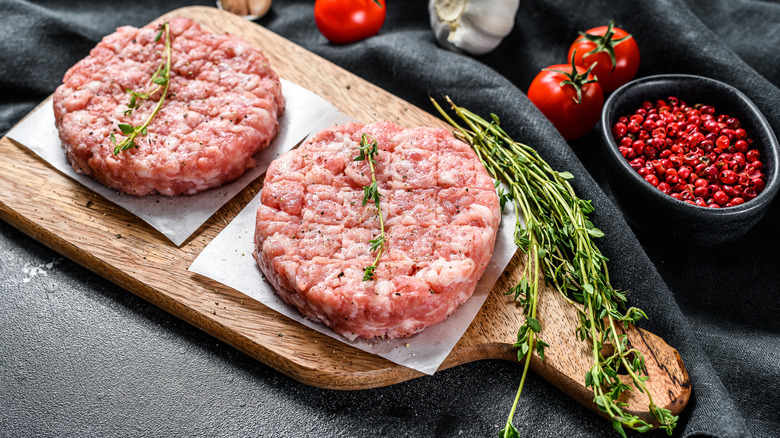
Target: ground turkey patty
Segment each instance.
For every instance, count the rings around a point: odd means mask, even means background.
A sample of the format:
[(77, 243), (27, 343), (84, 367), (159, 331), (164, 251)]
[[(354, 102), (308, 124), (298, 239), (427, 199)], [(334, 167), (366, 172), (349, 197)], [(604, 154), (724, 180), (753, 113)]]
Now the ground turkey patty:
[[(472, 150), (446, 130), (427, 128), (408, 129), (386, 122), (365, 125), (353, 123), (329, 128), (317, 134), (300, 147), (278, 158), (268, 169), (257, 214), (254, 255), (263, 273), (286, 302), (297, 307), (306, 317), (323, 322), (347, 338), (385, 336), (392, 338), (408, 336), (443, 320), (471, 296), (492, 255), (500, 217), (499, 204), (492, 180)], [(362, 282), (364, 268), (372, 264), (375, 256), (369, 249), (369, 241), (380, 234), (376, 207), (370, 202), (363, 208), (363, 187), (372, 181), (367, 161), (355, 161), (361, 137), (364, 132), (378, 141), (376, 171), (387, 240), (373, 281)]]
[(130, 96), (126, 89), (144, 93), (164, 53), (164, 36), (156, 43), (159, 22), (142, 28), (123, 27), (103, 39), (90, 53), (67, 72), (53, 99), (56, 125), (69, 161), (77, 172), (90, 175), (103, 184), (129, 194), (140, 196), (157, 193), (165, 195), (193, 194), (234, 180), (254, 165), (253, 154), (267, 146), (277, 133), (279, 117), (284, 106), (279, 79), (261, 52), (235, 36), (214, 34), (204, 30), (195, 22), (182, 18), (169, 19), (172, 47), (171, 82), (164, 105), (148, 127), (148, 135), (135, 138), (138, 148), (127, 150), (114, 157), (110, 134), (115, 133), (118, 143), (123, 138), (117, 124), (142, 125), (160, 98), (159, 91), (128, 116), (124, 115)]

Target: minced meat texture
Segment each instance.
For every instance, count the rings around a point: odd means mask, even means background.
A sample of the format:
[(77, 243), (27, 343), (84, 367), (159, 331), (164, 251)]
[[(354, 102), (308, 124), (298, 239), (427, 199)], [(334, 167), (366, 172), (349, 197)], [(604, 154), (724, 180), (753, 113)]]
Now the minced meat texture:
[[(290, 151), (273, 162), (267, 171), (256, 220), (254, 256), (262, 272), (286, 302), (297, 307), (307, 318), (324, 323), (348, 339), (382, 337), (395, 338), (409, 336), (443, 320), (471, 296), (492, 255), (500, 218), (499, 203), (492, 180), (472, 150), (446, 130), (429, 128), (408, 129), (386, 122), (365, 125), (354, 123), (332, 127), (315, 135), (296, 150)], [(355, 161), (363, 133), (379, 143), (375, 167), (387, 240), (373, 280), (363, 281), (364, 269), (375, 261), (368, 242), (380, 234), (377, 210), (371, 201), (363, 206), (363, 187), (371, 182), (371, 173), (366, 161)]]
[(129, 194), (140, 196), (158, 193), (165, 195), (194, 194), (236, 179), (255, 164), (253, 156), (269, 144), (278, 131), (278, 119), (284, 107), (280, 81), (261, 51), (235, 36), (212, 34), (190, 19), (174, 18), (169, 20), (172, 55), (169, 90), (162, 108), (148, 126), (147, 135), (136, 137), (137, 147), (114, 155), (114, 146), (109, 138), (112, 133), (121, 141), (120, 122), (140, 127), (153, 111), (162, 92), (158, 92), (129, 115), (125, 115), (130, 98), (128, 90), (145, 93), (164, 53), (164, 37), (155, 43), (160, 23), (153, 23), (143, 28), (123, 27), (103, 39), (91, 52), (68, 71), (54, 95), (55, 120), (68, 160), (76, 171), (91, 176), (105, 185)]

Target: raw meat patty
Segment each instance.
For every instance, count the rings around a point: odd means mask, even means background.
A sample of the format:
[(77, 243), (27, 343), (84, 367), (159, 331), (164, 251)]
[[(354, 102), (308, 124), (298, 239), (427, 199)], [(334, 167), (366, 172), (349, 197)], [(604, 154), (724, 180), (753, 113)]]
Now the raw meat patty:
[[(265, 276), (286, 302), (297, 307), (308, 318), (323, 322), (348, 339), (385, 336), (392, 338), (409, 336), (443, 320), (471, 296), (492, 255), (500, 217), (499, 204), (492, 180), (472, 150), (446, 130), (427, 128), (408, 129), (386, 122), (365, 125), (353, 123), (326, 129), (272, 163), (267, 172), (256, 220), (254, 257)], [(373, 281), (362, 281), (364, 268), (374, 263), (369, 241), (379, 235), (380, 227), (376, 208), (371, 201), (362, 207), (363, 187), (372, 181), (367, 161), (355, 161), (361, 137), (365, 133), (378, 141), (376, 173), (387, 240)]]
[(193, 194), (233, 180), (255, 165), (252, 155), (267, 146), (277, 133), (279, 117), (283, 110), (284, 102), (278, 77), (260, 51), (237, 37), (229, 35), (217, 35), (204, 30), (195, 22), (182, 18), (169, 19), (172, 47), (171, 82), (164, 105), (148, 127), (148, 135), (136, 137), (137, 148), (124, 151), (114, 157), (110, 135), (113, 131), (119, 143), (123, 138), (117, 124), (143, 125), (159, 99), (159, 91), (128, 116), (124, 115), (130, 96), (126, 89), (144, 93), (164, 53), (164, 37), (155, 43), (159, 22), (142, 28), (122, 27), (104, 39), (65, 74), (63, 83), (55, 92), (53, 101), (56, 125), (69, 161), (77, 172), (90, 175), (103, 184), (129, 194), (139, 196), (157, 193), (165, 195)]

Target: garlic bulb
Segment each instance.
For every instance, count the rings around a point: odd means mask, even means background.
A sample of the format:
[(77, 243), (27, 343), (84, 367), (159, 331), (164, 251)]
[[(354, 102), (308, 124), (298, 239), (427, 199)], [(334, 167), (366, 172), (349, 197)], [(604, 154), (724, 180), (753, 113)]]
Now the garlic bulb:
[(438, 42), (444, 47), (457, 52), (461, 51), (476, 55), (486, 54), (496, 48), (499, 44), (512, 30), (519, 5), (519, 0), (429, 0), (429, 12), (431, 26)]
[(272, 0), (217, 0), (217, 5), (218, 9), (222, 9), (234, 13), (247, 19), (253, 20), (264, 16), (270, 8)]

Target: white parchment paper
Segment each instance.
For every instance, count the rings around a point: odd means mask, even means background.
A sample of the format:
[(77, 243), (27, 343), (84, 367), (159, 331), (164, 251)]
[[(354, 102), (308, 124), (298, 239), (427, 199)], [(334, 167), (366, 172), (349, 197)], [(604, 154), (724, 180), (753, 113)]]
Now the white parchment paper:
[(265, 279), (252, 256), (256, 212), (260, 204), (259, 193), (236, 217), (201, 253), (188, 270), (203, 275), (235, 289), (296, 321), (333, 338), (367, 352), (378, 355), (399, 364), (432, 376), (462, 336), (478, 312), (498, 278), (502, 274), (515, 252), (513, 233), (516, 221), (512, 203), (507, 203), (498, 232), (493, 256), (472, 297), (443, 322), (427, 328), (420, 333), (404, 339), (389, 340), (383, 339), (349, 341), (325, 325), (304, 318), (296, 308), (288, 305), (280, 299), (269, 282)]
[[(514, 254), (513, 233), (516, 220), (512, 204), (508, 203), (502, 216), (493, 256), (472, 297), (444, 321), (408, 338), (395, 340), (382, 339), (349, 341), (326, 326), (304, 318), (297, 309), (284, 303), (264, 277), (252, 257), (255, 215), (261, 201), (259, 194), (242, 211), (204, 250), (190, 266), (190, 271), (206, 276), (235, 289), (302, 324), (342, 342), (429, 375), (433, 374), (449, 354), (473, 320), (493, 286)], [(53, 106), (50, 98), (6, 135), (26, 147), (58, 170), (145, 221), (179, 246), (220, 208), (256, 178), (263, 174), (272, 161), (307, 137), (329, 126), (354, 121), (319, 96), (291, 82), (282, 79), (283, 94), (286, 100), (285, 114), (280, 118), (280, 132), (271, 145), (256, 156), (257, 166), (233, 183), (195, 195), (171, 197), (159, 196), (133, 197), (106, 187), (87, 176), (76, 173), (67, 161), (54, 122)]]
[(63, 173), (140, 218), (167, 237), (178, 247), (219, 209), (255, 179), (264, 173), (271, 161), (292, 148), (307, 136), (337, 122), (342, 123), (352, 119), (340, 113), (328, 102), (312, 92), (292, 82), (282, 79), (282, 91), (286, 101), (285, 112), (279, 120), (280, 128), (278, 135), (270, 145), (255, 156), (257, 166), (232, 183), (194, 195), (169, 197), (160, 195), (140, 197), (126, 195), (105, 186), (88, 176), (76, 173), (67, 161), (54, 121), (53, 105), (50, 98), (20, 123), (7, 133), (8, 137), (23, 145)]

